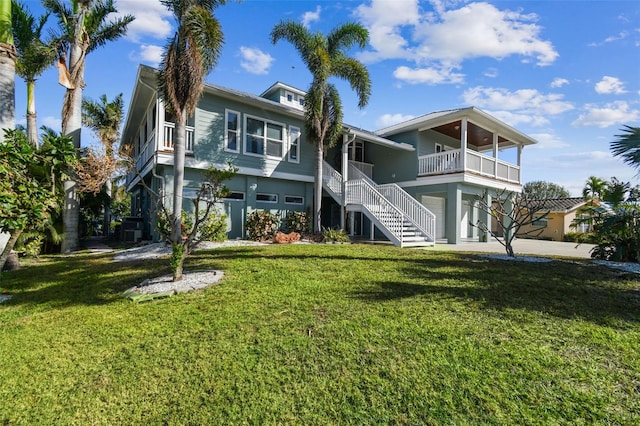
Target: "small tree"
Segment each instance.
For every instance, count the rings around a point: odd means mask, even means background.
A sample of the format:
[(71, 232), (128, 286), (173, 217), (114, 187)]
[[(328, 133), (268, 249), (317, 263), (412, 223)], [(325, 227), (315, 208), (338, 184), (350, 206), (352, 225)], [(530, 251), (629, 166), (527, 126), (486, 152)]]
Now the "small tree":
[(546, 218), (550, 212), (543, 201), (524, 193), (515, 194), (504, 189), (495, 191), (495, 197), (490, 197), (489, 190), (485, 190), (482, 194), (476, 198), (479, 209), (494, 218), (498, 228), (496, 231), (492, 230), (492, 224), (480, 221), (471, 225), (492, 236), (504, 247), (508, 256), (515, 257), (512, 243), (516, 236), (539, 236), (542, 232), (543, 228), (522, 229), (534, 222)]
[(64, 174), (67, 165), (72, 164), (75, 158), (75, 152), (70, 138), (61, 136), (57, 138), (47, 138), (40, 149), (33, 148), (24, 132), (15, 130), (6, 130), (4, 142), (0, 142), (0, 175), (4, 178), (0, 179), (0, 232), (10, 233), (10, 238), (0, 257), (0, 271), (21, 234), (25, 231), (38, 231), (44, 228), (54, 212), (59, 208), (59, 197), (56, 188)]
[[(230, 190), (223, 184), (237, 173), (238, 169), (228, 164), (227, 169), (219, 169), (212, 167), (203, 172), (203, 181), (195, 196), (192, 200), (194, 209), (192, 214), (181, 210), (181, 219), (179, 223), (181, 239), (177, 241), (174, 240), (175, 230), (173, 229), (176, 224), (173, 213), (166, 205), (165, 201), (141, 179), (141, 183), (147, 191), (158, 199), (157, 212), (158, 221), (157, 228), (164, 240), (172, 244), (172, 253), (170, 262), (174, 281), (182, 280), (184, 262), (190, 253), (203, 241), (218, 240), (221, 232), (220, 227), (227, 225), (215, 219), (215, 204), (230, 194)], [(130, 159), (130, 164), (136, 164)]]
[(532, 181), (523, 185), (523, 194), (532, 199), (545, 199), (570, 198), (570, 192), (565, 188), (560, 185), (551, 182), (541, 181)]

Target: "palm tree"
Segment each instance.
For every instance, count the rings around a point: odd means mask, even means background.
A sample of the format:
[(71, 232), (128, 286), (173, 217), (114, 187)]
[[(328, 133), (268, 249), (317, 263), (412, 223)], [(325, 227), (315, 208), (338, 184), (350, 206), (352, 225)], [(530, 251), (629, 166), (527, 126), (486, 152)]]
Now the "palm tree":
[[(86, 55), (110, 41), (116, 40), (125, 34), (128, 25), (135, 17), (128, 15), (107, 22), (107, 16), (117, 12), (112, 0), (70, 0), (72, 8), (67, 7), (62, 0), (43, 0), (43, 4), (59, 21), (60, 31), (58, 38), (65, 48), (61, 53), (59, 60), (60, 74), (60, 83), (67, 88), (63, 102), (62, 115), (62, 132), (72, 137), (75, 147), (80, 148), (82, 93), (85, 85), (84, 74)], [(65, 253), (76, 249), (78, 245), (79, 231), (79, 206), (76, 190), (76, 183), (72, 180), (67, 180), (65, 184), (65, 198), (68, 204), (64, 210), (64, 239), (61, 251)]]
[(610, 142), (610, 148), (614, 156), (618, 156), (622, 158), (624, 162), (632, 167), (637, 168), (640, 172), (640, 127), (625, 126), (621, 131), (625, 133), (616, 136), (616, 140)]
[(322, 193), (322, 164), (325, 147), (334, 144), (342, 130), (342, 108), (337, 90), (327, 82), (333, 76), (347, 81), (360, 99), (358, 105), (361, 109), (368, 103), (371, 87), (369, 73), (362, 63), (346, 55), (345, 51), (356, 45), (361, 48), (365, 47), (369, 37), (368, 30), (356, 23), (343, 24), (334, 29), (326, 36), (320, 32), (312, 33), (300, 23), (289, 21), (282, 21), (273, 28), (271, 35), (273, 45), (282, 38), (289, 41), (296, 49), (312, 75), (312, 82), (305, 98), (305, 114), (306, 130), (310, 141), (316, 145), (315, 183), (314, 194), (314, 232), (320, 232), (320, 221)]
[(0, 141), (4, 140), (4, 133), (2, 129), (14, 129), (15, 125), (15, 66), (16, 52), (12, 36), (11, 11), (11, 0), (0, 0), (0, 105), (4, 105), (0, 111)]
[(596, 199), (601, 200), (603, 197), (607, 184), (607, 182), (599, 178), (594, 176), (590, 176), (587, 181), (583, 190), (583, 197), (587, 200), (592, 200)]
[(42, 42), (42, 32), (49, 16), (49, 12), (36, 19), (30, 13), (26, 6), (16, 1), (12, 0), (12, 28), (14, 41), (17, 53), (16, 74), (25, 80), (27, 87), (27, 133), (30, 143), (36, 148), (38, 144), (38, 130), (35, 103), (35, 86), (37, 78), (50, 66), (54, 63), (57, 55), (56, 47), (51, 43)]
[(104, 228), (105, 232), (109, 232), (110, 220), (110, 205), (112, 193), (112, 186), (111, 173), (115, 171), (116, 161), (114, 153), (114, 146), (120, 138), (120, 126), (122, 121), (124, 110), (123, 96), (121, 92), (112, 102), (109, 102), (106, 95), (102, 95), (98, 102), (88, 99), (84, 99), (82, 105), (82, 121), (84, 125), (92, 129), (100, 140), (103, 147), (105, 158), (104, 164), (111, 165), (107, 171), (101, 175), (106, 177), (104, 184), (107, 199), (104, 206)]
[[(161, 3), (173, 13), (177, 24), (177, 30), (165, 48), (158, 77), (159, 91), (167, 107), (176, 116), (174, 139), (174, 167), (172, 229), (171, 240), (175, 247), (182, 240), (181, 230), (182, 195), (184, 180), (185, 146), (187, 118), (194, 112), (204, 88), (204, 79), (215, 66), (222, 50), (223, 38), (220, 24), (213, 14), (216, 7), (225, 4), (226, 0), (161, 0)], [(174, 274), (174, 280), (182, 279), (182, 268)]]

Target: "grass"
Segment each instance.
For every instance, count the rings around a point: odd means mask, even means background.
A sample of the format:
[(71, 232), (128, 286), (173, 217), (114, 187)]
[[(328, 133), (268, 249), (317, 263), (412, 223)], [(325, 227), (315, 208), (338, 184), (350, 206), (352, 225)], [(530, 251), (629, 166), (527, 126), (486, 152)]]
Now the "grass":
[(2, 274), (0, 286), (15, 296), (0, 306), (0, 424), (570, 424), (640, 424), (640, 297), (638, 280), (586, 262), (556, 261), (546, 264), (493, 261), (469, 254), (358, 245), (272, 245), (228, 248), (199, 252), (188, 261), (187, 268), (212, 268), (225, 270), (225, 280), (205, 290), (137, 304), (121, 297), (121, 292), (147, 278), (169, 272), (167, 260), (113, 264), (105, 254), (42, 258), (15, 272)]

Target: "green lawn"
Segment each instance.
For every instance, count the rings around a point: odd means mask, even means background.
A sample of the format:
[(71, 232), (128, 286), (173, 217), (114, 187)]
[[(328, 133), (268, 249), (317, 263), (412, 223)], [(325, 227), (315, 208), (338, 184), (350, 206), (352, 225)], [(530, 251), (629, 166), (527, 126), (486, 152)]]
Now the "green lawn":
[(273, 245), (226, 248), (199, 252), (188, 261), (187, 268), (223, 269), (227, 277), (219, 284), (204, 290), (138, 304), (122, 298), (120, 292), (146, 278), (169, 272), (167, 260), (113, 264), (106, 255), (43, 258), (15, 272), (2, 274), (0, 286), (15, 296), (0, 306), (0, 424), (478, 424), (640, 424), (640, 281), (586, 262), (555, 261), (547, 264), (495, 261), (467, 254), (360, 245)]

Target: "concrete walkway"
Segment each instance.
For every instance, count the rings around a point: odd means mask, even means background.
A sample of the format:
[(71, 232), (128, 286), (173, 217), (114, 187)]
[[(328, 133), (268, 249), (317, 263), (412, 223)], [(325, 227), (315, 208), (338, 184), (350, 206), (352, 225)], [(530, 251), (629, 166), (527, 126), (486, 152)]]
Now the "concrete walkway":
[[(590, 259), (590, 251), (594, 246), (591, 244), (582, 244), (578, 245), (575, 243), (550, 241), (527, 239), (516, 239), (512, 244), (516, 255), (555, 256)], [(463, 242), (459, 244), (449, 244), (443, 243), (437, 244), (433, 247), (427, 247), (426, 250), (452, 251), (477, 252), (506, 254), (505, 248), (495, 239), (487, 243), (479, 242)]]

